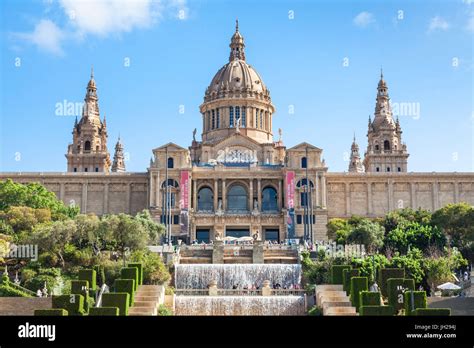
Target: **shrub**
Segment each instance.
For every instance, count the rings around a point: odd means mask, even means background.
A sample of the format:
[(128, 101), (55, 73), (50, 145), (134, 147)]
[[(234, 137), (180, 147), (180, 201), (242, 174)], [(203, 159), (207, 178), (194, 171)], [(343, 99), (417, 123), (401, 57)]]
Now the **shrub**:
[(351, 296), (350, 294), (351, 301), (353, 305), (356, 309), (358, 312), (360, 305), (360, 292), (363, 291), (367, 291), (368, 289), (368, 278), (366, 277), (354, 277), (352, 278), (351, 279)]
[(140, 263), (130, 263), (126, 266), (131, 267), (136, 267), (138, 270), (138, 285), (142, 285), (143, 283), (143, 265)]
[(358, 269), (344, 269), (343, 272), (343, 290), (346, 291), (347, 295), (350, 295), (350, 280), (352, 277), (356, 277), (359, 276), (359, 272), (360, 273)]
[(388, 296), (387, 280), (391, 278), (404, 278), (405, 274), (404, 269), (400, 268), (382, 268), (379, 273), (379, 285), (383, 296), (386, 297)]
[(165, 295), (172, 295), (176, 292), (175, 291), (174, 287), (168, 286), (165, 289)]
[(114, 283), (115, 292), (117, 292), (124, 293), (124, 292), (129, 294), (129, 305), (132, 306), (134, 301), (135, 287), (135, 281), (132, 279), (116, 279)]
[[(404, 299), (405, 315), (416, 315), (416, 314), (412, 312), (412, 307), (416, 310), (421, 308), (422, 309), (426, 308), (427, 306), (426, 292), (424, 291), (406, 291), (404, 295)], [(413, 294), (414, 306), (412, 306), (412, 292)]]
[(130, 267), (126, 268), (122, 268), (121, 271), (121, 279), (131, 279), (135, 281), (134, 284), (134, 290), (136, 291), (138, 287), (138, 268), (134, 267)]
[(86, 280), (89, 282), (89, 286), (90, 290), (95, 291), (96, 289), (96, 271), (92, 269), (84, 269), (79, 271), (79, 277), (78, 275), (79, 280)]
[(322, 308), (315, 305), (308, 311), (308, 315), (311, 316), (322, 316), (323, 314), (323, 310)]
[(380, 296), (381, 296), (380, 292), (362, 291), (360, 293), (360, 305), (363, 306), (379, 306), (381, 305), (381, 301)]
[(129, 294), (127, 293), (106, 293), (102, 295), (102, 305), (105, 307), (115, 307), (119, 308), (119, 314), (120, 316), (124, 316), (128, 315), (129, 303)]
[(34, 315), (37, 316), (66, 316), (68, 315), (68, 311), (64, 309), (58, 308), (60, 309), (39, 309), (34, 311)]
[(118, 316), (119, 314), (119, 308), (117, 307), (91, 307), (89, 311), (89, 316)]
[(0, 285), (0, 297), (32, 297), (27, 293), (23, 291), (17, 289), (7, 285)]
[(388, 302), (394, 309), (398, 311), (404, 307), (404, 295), (403, 295), (405, 291), (414, 290), (414, 282), (412, 279), (392, 278), (387, 280), (388, 296)]
[(106, 283), (105, 270), (103, 265), (96, 265), (92, 268), (96, 271), (97, 277), (97, 283), (100, 287), (101, 286)]
[(158, 309), (157, 314), (159, 316), (172, 316), (173, 314), (171, 310), (167, 307), (165, 305), (161, 304)]
[(85, 314), (84, 305), (84, 296), (77, 294), (73, 294), (69, 295), (52, 296), (52, 307), (56, 309), (63, 309), (67, 310), (70, 316), (82, 316)]
[(352, 266), (348, 265), (333, 265), (331, 268), (331, 283), (334, 284), (343, 284), (343, 271), (346, 270), (350, 270)]
[(419, 308), (415, 310), (415, 315), (418, 316), (450, 316), (451, 314), (451, 309), (447, 308)]
[(359, 312), (361, 316), (393, 316), (395, 312), (394, 308), (390, 305), (386, 306), (376, 305), (370, 305), (366, 306), (361, 306)]
[(79, 294), (83, 296), (84, 296), (84, 308), (85, 312), (89, 312), (89, 307), (90, 302), (89, 293), (89, 282), (86, 280), (71, 280), (71, 294)]

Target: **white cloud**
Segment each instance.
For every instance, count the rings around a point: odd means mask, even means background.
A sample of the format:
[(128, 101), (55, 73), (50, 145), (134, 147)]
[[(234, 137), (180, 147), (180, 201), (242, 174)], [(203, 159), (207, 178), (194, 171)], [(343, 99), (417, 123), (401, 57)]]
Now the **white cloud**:
[(149, 0), (78, 0), (60, 0), (60, 4), (64, 11), (70, 22), (80, 34), (93, 34), (101, 36), (106, 36), (112, 33), (128, 32), (136, 28), (144, 28), (149, 27), (161, 18), (163, 10), (162, 2)]
[(449, 27), (449, 23), (446, 20), (439, 16), (434, 16), (430, 21), (428, 29), (429, 32), (433, 31), (440, 30), (446, 31)]
[(375, 18), (373, 14), (368, 12), (364, 12), (366, 11), (359, 13), (353, 20), (353, 22), (356, 26), (361, 27), (366, 27), (370, 24), (374, 22), (375, 22)]
[(53, 22), (49, 20), (43, 19), (36, 25), (34, 30), (30, 33), (14, 33), (13, 35), (18, 38), (22, 40), (27, 41), (36, 45), (40, 49), (47, 52), (57, 55), (63, 55), (63, 51), (61, 46), (65, 36), (64, 32)]

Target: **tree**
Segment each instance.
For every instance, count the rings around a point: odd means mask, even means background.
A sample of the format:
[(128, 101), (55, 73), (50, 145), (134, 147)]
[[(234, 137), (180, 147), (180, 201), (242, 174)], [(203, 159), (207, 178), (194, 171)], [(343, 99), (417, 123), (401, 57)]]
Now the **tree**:
[(125, 254), (126, 250), (132, 251), (142, 249), (144, 249), (149, 239), (148, 233), (141, 223), (128, 215), (124, 214), (117, 215), (112, 215), (107, 218), (107, 223), (112, 235), (116, 250), (120, 251), (123, 257)]
[(76, 233), (73, 237), (73, 241), (77, 247), (83, 247), (88, 245), (92, 246), (96, 246), (96, 244), (100, 244), (99, 227), (100, 223), (100, 219), (94, 214), (80, 214), (75, 217), (76, 227)]
[(160, 236), (166, 231), (164, 225), (156, 223), (152, 218), (148, 210), (145, 209), (140, 212), (136, 214), (135, 219), (140, 222), (147, 232), (150, 240), (153, 244), (157, 244)]
[(431, 214), (429, 211), (422, 209), (414, 210), (410, 208), (405, 208), (394, 211), (387, 213), (383, 221), (383, 225), (385, 229), (386, 233), (388, 233), (398, 227), (414, 222), (423, 225), (429, 224), (431, 219)]
[(446, 255), (438, 257), (434, 256), (425, 259), (424, 265), (426, 274), (426, 279), (427, 283), (431, 288), (434, 291), (438, 285), (447, 282), (455, 280), (453, 276), (456, 270), (467, 265), (469, 263), (462, 256), (460, 252), (456, 249), (446, 249)]
[(422, 251), (416, 248), (412, 248), (406, 255), (401, 256), (398, 254), (396, 255), (390, 260), (389, 267), (398, 268), (405, 268), (405, 277), (408, 278), (414, 279), (416, 284), (421, 284), (425, 276), (425, 271), (423, 267), (423, 255)]
[(14, 233), (18, 233), (22, 231), (30, 232), (37, 224), (42, 223), (46, 223), (51, 221), (51, 214), (49, 209), (41, 208), (36, 209), (25, 206), (9, 206), (6, 211), (0, 213), (0, 217), (6, 223), (11, 226)]
[(56, 255), (59, 257), (62, 267), (65, 268), (64, 251), (65, 247), (71, 240), (76, 231), (76, 225), (74, 220), (66, 220), (64, 221), (56, 221), (50, 224), (43, 224), (37, 225), (33, 232), (32, 241), (38, 244), (41, 249)]
[(428, 250), (429, 247), (435, 247), (440, 250), (442, 250), (446, 243), (446, 237), (437, 226), (427, 225), (422, 225), (417, 222), (411, 222), (407, 220), (401, 223), (394, 229), (387, 233), (385, 240), (385, 245), (394, 249), (404, 254), (406, 254), (410, 248), (414, 247), (420, 250)]
[(328, 237), (328, 238), (337, 242), (337, 244), (345, 244), (346, 242), (347, 236), (349, 235), (351, 228), (351, 226), (349, 225), (347, 220), (338, 218), (334, 218), (330, 220), (329, 221), (327, 225)]
[(63, 202), (57, 199), (56, 195), (52, 192), (48, 191), (44, 186), (38, 183), (34, 183), (22, 184), (13, 182), (10, 178), (4, 181), (0, 181), (0, 210), (6, 210), (12, 206), (25, 206), (36, 209), (41, 208), (50, 209), (53, 220), (64, 219), (68, 217), (72, 218), (79, 213), (79, 208), (75, 206), (65, 206)]
[(132, 253), (131, 260), (134, 262), (138, 262), (142, 263), (143, 267), (143, 273), (144, 283), (149, 284), (164, 284), (170, 280), (171, 276), (167, 268), (162, 259), (159, 255), (148, 250), (139, 250)]
[(352, 230), (349, 235), (347, 239), (348, 243), (363, 244), (367, 250), (371, 253), (376, 251), (383, 246), (384, 228), (378, 224), (367, 219), (361, 219), (358, 223)]

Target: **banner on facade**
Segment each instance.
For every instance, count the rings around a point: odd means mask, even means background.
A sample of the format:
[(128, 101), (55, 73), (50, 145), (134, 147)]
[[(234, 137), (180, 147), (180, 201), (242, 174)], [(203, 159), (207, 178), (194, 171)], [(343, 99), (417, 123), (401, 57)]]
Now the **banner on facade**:
[(189, 202), (190, 184), (190, 180), (189, 171), (181, 171), (180, 176), (180, 230), (181, 234), (188, 234), (189, 226)]
[(285, 184), (285, 193), (287, 213), (287, 239), (295, 239), (295, 215), (294, 211), (295, 187), (295, 171), (289, 171), (286, 173)]

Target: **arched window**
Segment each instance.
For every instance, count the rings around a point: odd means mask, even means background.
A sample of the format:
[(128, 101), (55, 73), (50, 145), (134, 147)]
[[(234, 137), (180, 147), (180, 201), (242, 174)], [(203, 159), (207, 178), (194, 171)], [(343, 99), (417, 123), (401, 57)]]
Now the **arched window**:
[(90, 151), (91, 149), (91, 143), (88, 139), (85, 143), (84, 147), (84, 151)]
[(248, 206), (247, 208), (248, 201), (246, 189), (241, 185), (237, 185), (230, 186), (227, 196), (227, 204), (228, 210), (233, 211), (248, 211)]
[[(297, 188), (301, 188), (302, 186), (306, 186), (307, 184), (307, 180), (308, 179), (304, 178), (300, 180), (299, 180), (296, 185)], [(309, 180), (310, 186), (312, 189), (314, 186), (313, 181)]]
[(375, 150), (378, 151), (379, 150), (379, 146), (377, 143), (375, 146)]
[(278, 209), (278, 197), (277, 190), (272, 187), (265, 187), (262, 192), (262, 211), (277, 211)]
[(234, 127), (234, 109), (231, 105), (229, 108), (229, 126), (230, 128)]
[(384, 143), (384, 150), (390, 150), (390, 142), (387, 140), (385, 140)]
[[(178, 188), (179, 186), (178, 182), (176, 180), (169, 178), (168, 181), (168, 186), (175, 187), (173, 188)], [(166, 184), (166, 181), (163, 181), (162, 184), (162, 188), (165, 188)]]
[(171, 157), (169, 157), (167, 161), (167, 167), (170, 168), (174, 168), (174, 159)]
[(212, 190), (208, 187), (203, 187), (198, 191), (197, 200), (197, 207), (198, 211), (213, 211), (213, 194)]
[(306, 157), (302, 157), (301, 160), (301, 168), (307, 168), (307, 159)]

